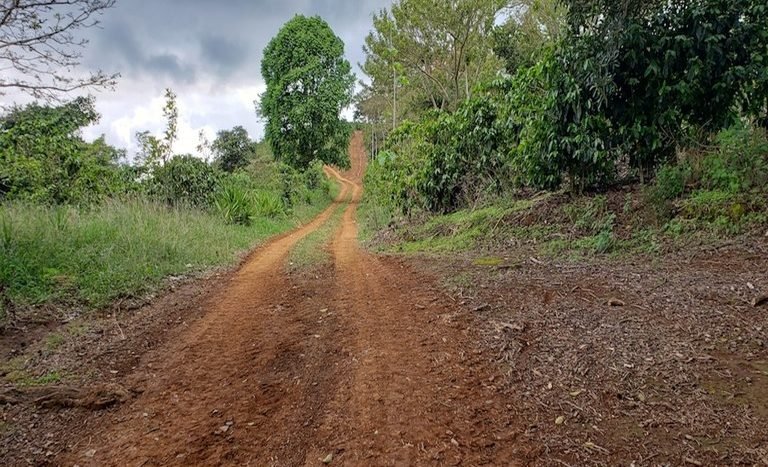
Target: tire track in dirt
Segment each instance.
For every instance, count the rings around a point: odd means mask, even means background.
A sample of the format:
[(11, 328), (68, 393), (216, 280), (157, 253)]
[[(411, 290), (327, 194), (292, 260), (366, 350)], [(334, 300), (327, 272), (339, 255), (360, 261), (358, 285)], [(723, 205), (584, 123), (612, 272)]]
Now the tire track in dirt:
[(431, 280), (415, 273), (399, 262), (376, 257), (361, 251), (357, 241), (356, 209), (362, 193), (361, 180), (365, 159), (362, 135), (357, 133), (350, 146), (353, 165), (349, 179), (333, 174), (353, 186), (353, 197), (332, 246), (337, 272), (336, 302), (345, 332), (342, 341), (347, 356), (336, 364), (343, 366), (342, 381), (317, 431), (315, 444), (304, 461), (304, 465), (317, 465), (333, 456), (335, 465), (476, 465), (480, 464), (511, 465), (525, 454), (515, 443), (518, 434), (511, 412), (498, 388), (493, 385), (492, 371), (472, 344), (469, 324), (457, 306), (432, 286)]
[(77, 465), (283, 465), (291, 460), (284, 452), (303, 457), (297, 434), (330, 388), (328, 378), (312, 378), (317, 358), (331, 359), (338, 354), (334, 346), (316, 346), (317, 329), (312, 329), (314, 319), (295, 306), (297, 301), (307, 309), (307, 303), (296, 298), (297, 286), (290, 283), (283, 271), (285, 258), (296, 243), (325, 223), (353, 190), (351, 183), (341, 180), (342, 188), (336, 202), (306, 226), (276, 239), (252, 254), (225, 289), (207, 299), (209, 311), (177, 339), (145, 357), (140, 368), (125, 383), (143, 393), (136, 400), (103, 417), (95, 416), (87, 420), (78, 444), (57, 460), (55, 464)]

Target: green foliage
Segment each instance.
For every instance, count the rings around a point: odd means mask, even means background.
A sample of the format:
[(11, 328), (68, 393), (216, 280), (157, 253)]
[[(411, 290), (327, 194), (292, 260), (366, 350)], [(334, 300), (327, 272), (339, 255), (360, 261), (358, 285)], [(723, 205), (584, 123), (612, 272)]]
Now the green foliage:
[(575, 230), (592, 234), (613, 229), (615, 219), (615, 215), (608, 210), (607, 204), (607, 200), (605, 196), (597, 196), (567, 204), (563, 207), (563, 211), (569, 224), (572, 225)]
[(230, 130), (225, 130), (219, 131), (211, 147), (215, 157), (215, 165), (222, 170), (230, 173), (247, 166), (254, 153), (254, 144), (250, 139), (246, 130), (241, 126), (237, 126)]
[(685, 152), (678, 163), (665, 165), (658, 171), (655, 182), (647, 191), (647, 200), (661, 221), (668, 221), (675, 213), (675, 203), (689, 191), (691, 196), (683, 200), (679, 209), (685, 218), (713, 222), (719, 218), (721, 222), (732, 221), (738, 224), (747, 214), (760, 211), (764, 206), (753, 201), (764, 195), (768, 184), (768, 134), (761, 128), (737, 124), (718, 133), (713, 139), (713, 146)]
[(323, 266), (332, 266), (332, 258), (328, 247), (341, 224), (344, 213), (346, 210), (346, 204), (339, 204), (334, 210), (332, 215), (325, 223), (298, 242), (289, 254), (288, 260), (289, 266), (293, 269), (317, 268)]
[(660, 201), (669, 201), (680, 197), (685, 191), (687, 181), (690, 177), (690, 168), (684, 164), (678, 165), (664, 166), (658, 171), (655, 183), (652, 189), (652, 199)]
[(491, 206), (475, 210), (463, 210), (447, 215), (434, 217), (427, 221), (424, 225), (416, 227), (414, 232), (407, 234), (412, 240), (400, 245), (401, 250), (410, 251), (448, 252), (464, 251), (477, 246), (480, 241), (489, 237), (492, 233), (494, 226), (498, 226), (503, 219), (510, 211), (500, 206)]
[(320, 188), (323, 184), (327, 182), (327, 179), (323, 171), (323, 164), (319, 160), (311, 161), (309, 168), (304, 172), (304, 183), (308, 189), (312, 190)]
[(254, 217), (255, 213), (254, 203), (248, 191), (241, 186), (230, 182), (222, 185), (218, 190), (214, 198), (214, 205), (223, 219), (230, 224), (250, 225)]
[(566, 18), (567, 10), (559, 0), (522, 0), (514, 3), (513, 12), (504, 23), (494, 28), (492, 33), (493, 49), (497, 56), (504, 61), (506, 70), (509, 74), (515, 74), (519, 69), (534, 66), (541, 58), (542, 52), (546, 50), (550, 45), (559, 41), (566, 30)]
[(698, 161), (689, 161), (688, 164), (696, 164), (695, 170), (703, 188), (715, 190), (725, 190), (729, 192), (748, 192), (754, 190), (764, 190), (768, 184), (768, 130), (740, 125), (736, 125), (719, 133), (715, 139), (716, 149)]
[(152, 173), (151, 177), (147, 182), (149, 195), (154, 199), (171, 206), (182, 205), (204, 207), (211, 204), (213, 195), (217, 188), (219, 180), (219, 174), (214, 168), (204, 161), (191, 155), (176, 155), (165, 164), (157, 167)]
[(269, 218), (275, 218), (284, 215), (286, 212), (286, 208), (280, 197), (274, 193), (266, 192), (257, 192), (254, 199), (257, 212), (262, 216)]
[(175, 93), (169, 88), (165, 90), (164, 97), (166, 101), (163, 110), (163, 115), (166, 121), (166, 126), (162, 138), (154, 136), (147, 131), (137, 132), (136, 138), (140, 148), (139, 160), (142, 165), (147, 171), (152, 172), (160, 165), (166, 163), (172, 158), (173, 152), (173, 144), (177, 138), (178, 134), (178, 115), (177, 97)]
[(382, 199), (406, 212), (422, 208), (437, 212), (449, 212), (459, 208), (477, 204), (484, 199), (498, 195), (502, 189), (511, 185), (513, 177), (508, 164), (508, 148), (514, 144), (515, 130), (508, 119), (501, 118), (503, 94), (496, 88), (485, 94), (471, 99), (464, 103), (453, 113), (439, 112), (428, 113), (417, 125), (406, 121), (389, 138), (386, 150), (380, 153), (369, 166), (368, 189), (372, 196)]
[(367, 36), (364, 48), (366, 59), (362, 67), (370, 82), (358, 97), (360, 114), (370, 121), (398, 122), (404, 119), (418, 119), (425, 110), (454, 111), (459, 104), (472, 97), (475, 86), (493, 77), (500, 68), (500, 62), (493, 54), (490, 38), (496, 16), (509, 3), (505, 0), (458, 0), (439, 2), (428, 0), (396, 0), (389, 8), (374, 15), (372, 32)]
[(83, 141), (79, 133), (82, 128), (96, 122), (98, 118), (92, 99), (79, 98), (69, 103), (54, 107), (31, 104), (22, 108), (15, 108), (0, 118), (0, 200), (27, 200), (44, 203), (59, 204), (65, 203), (86, 204), (101, 200), (110, 194), (122, 192), (130, 182), (121, 176), (118, 161), (125, 153), (109, 146), (101, 138), (90, 144)]
[[(657, 165), (671, 159), (677, 146), (684, 142), (688, 127), (693, 126), (714, 130), (728, 126), (740, 110), (753, 116), (752, 101), (765, 101), (766, 64), (768, 60), (768, 12), (765, 3), (754, 0), (681, 2), (672, 6), (664, 2), (639, 2), (632, 0), (621, 4), (632, 4), (632, 8), (623, 8), (614, 3), (601, 1), (575, 2), (570, 14), (571, 33), (557, 54), (565, 65), (566, 76), (575, 79), (581, 90), (572, 102), (559, 101), (559, 106), (566, 104), (565, 112), (558, 112), (568, 125), (578, 125), (579, 131), (570, 133), (582, 137), (570, 143), (569, 157), (578, 158), (579, 151), (588, 154), (591, 147), (598, 143), (604, 148), (607, 161), (615, 162), (625, 154), (629, 154), (629, 164), (643, 176), (652, 172)], [(587, 119), (603, 119), (605, 123), (594, 127), (579, 124)], [(603, 175), (586, 183), (604, 180)]]
[(255, 244), (313, 217), (329, 203), (327, 197), (323, 202), (297, 207), (294, 211), (297, 220), (283, 216), (254, 218), (250, 226), (224, 224), (217, 215), (196, 209), (174, 208), (144, 201), (109, 202), (89, 208), (47, 207), (29, 204), (7, 203), (0, 207), (0, 282), (19, 311), (26, 305), (49, 303), (78, 303), (99, 308), (117, 298), (140, 295), (156, 288), (168, 275), (183, 275), (215, 266), (232, 264)]
[(273, 38), (265, 49), (261, 67), (262, 73), (267, 85), (267, 91), (261, 96), (260, 113), (267, 119), (266, 134), (276, 158), (298, 169), (306, 169), (313, 160), (317, 159), (326, 163), (347, 166), (349, 162), (346, 152), (349, 134), (348, 126), (340, 119), (340, 113), (351, 101), (354, 79), (349, 62), (344, 57), (344, 45), (322, 18), (297, 15), (283, 26), (277, 36)]
[[(573, 192), (607, 188), (620, 178), (650, 180), (659, 166), (672, 162), (678, 151), (705, 142), (690, 135), (706, 135), (748, 120), (763, 126), (768, 119), (768, 7), (758, 0), (674, 2), (627, 0), (613, 3), (605, 0), (568, 1), (568, 11), (547, 0), (515, 2), (517, 9), (494, 33), (496, 50), (513, 73), (488, 86), (476, 88), (473, 99), (449, 106), (451, 113), (414, 112), (416, 122), (390, 134), (384, 157), (372, 167), (373, 198), (401, 206), (406, 213), (418, 207), (439, 212), (451, 211), (472, 204), (466, 198), (479, 198), (513, 185), (556, 190), (566, 182)], [(680, 195), (688, 178), (700, 171), (708, 174), (705, 186), (736, 191), (748, 172), (754, 175), (746, 184), (759, 187), (764, 168), (750, 165), (762, 161), (718, 142), (722, 154), (701, 163), (662, 171), (649, 196), (665, 204)], [(409, 55), (393, 45), (387, 34), (403, 34), (437, 58), (443, 50), (415, 33), (440, 24), (441, 18), (424, 18), (420, 28), (403, 28), (386, 13), (376, 17), (368, 46), (372, 69), (383, 83), (386, 72), (398, 71), (396, 59)], [(367, 105), (388, 94), (385, 86), (370, 86), (361, 104)], [(403, 94), (417, 93), (412, 83), (403, 83)], [(469, 197), (464, 186), (480, 186)], [(372, 122), (387, 112), (369, 113)]]

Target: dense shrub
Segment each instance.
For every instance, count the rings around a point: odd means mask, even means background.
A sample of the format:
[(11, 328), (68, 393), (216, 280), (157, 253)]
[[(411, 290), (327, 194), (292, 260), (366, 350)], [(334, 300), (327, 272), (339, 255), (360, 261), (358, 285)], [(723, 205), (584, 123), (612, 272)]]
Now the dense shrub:
[(455, 113), (430, 112), (417, 124), (405, 122), (390, 136), (384, 150), (378, 154), (369, 167), (368, 190), (387, 203), (396, 205), (405, 212), (423, 208), (438, 212), (448, 212), (474, 203), (484, 197), (497, 195), (513, 182), (508, 163), (508, 148), (513, 145), (516, 134), (514, 126), (500, 116), (504, 94), (495, 84), (488, 87), (488, 92), (461, 104)]
[(51, 204), (88, 204), (102, 200), (111, 195), (125, 191), (133, 182), (117, 163), (124, 153), (106, 144), (102, 138), (90, 143), (84, 142), (79, 133), (82, 128), (96, 122), (98, 118), (92, 99), (78, 98), (71, 102), (55, 107), (34, 104), (13, 109), (0, 118), (0, 200), (26, 200)]
[(663, 223), (670, 220), (675, 213), (675, 203), (683, 217), (699, 221), (717, 222), (726, 226), (739, 223), (751, 214), (767, 209), (768, 185), (768, 133), (762, 128), (738, 124), (720, 132), (712, 138), (713, 145), (685, 151), (678, 162), (666, 165), (658, 171), (655, 181), (646, 191), (649, 204)]
[(220, 215), (227, 223), (231, 224), (250, 225), (255, 215), (255, 209), (253, 199), (250, 192), (237, 184), (230, 182), (220, 186), (214, 198), (214, 204)]
[(719, 133), (715, 140), (716, 144), (715, 149), (702, 158), (697, 165), (696, 160), (687, 162), (698, 166), (694, 168), (699, 176), (702, 188), (735, 192), (745, 192), (757, 189), (765, 190), (768, 186), (768, 131), (762, 128), (750, 127), (740, 124)]
[(286, 209), (280, 197), (274, 193), (268, 192), (256, 192), (253, 197), (256, 212), (260, 215), (269, 218), (275, 218), (285, 214)]
[(242, 126), (237, 126), (230, 130), (223, 130), (218, 132), (216, 138), (212, 144), (211, 149), (215, 156), (214, 164), (223, 171), (230, 173), (247, 166), (249, 161), (253, 156), (255, 152), (255, 144), (251, 141), (247, 132)]
[(179, 155), (174, 157), (165, 164), (160, 166), (153, 171), (151, 177), (147, 182), (149, 195), (153, 198), (170, 206), (182, 205), (204, 207), (210, 205), (218, 185), (220, 176), (216, 169), (201, 159), (188, 155)]
[[(768, 7), (758, 0), (676, 2), (627, 0), (619, 3), (600, 0), (571, 1), (563, 40), (536, 45), (535, 64), (513, 59), (515, 73), (479, 90), (453, 113), (423, 113), (417, 123), (406, 123), (390, 135), (384, 154), (379, 154), (370, 171), (371, 195), (408, 212), (416, 207), (442, 213), (461, 208), (513, 184), (553, 190), (567, 183), (573, 191), (605, 187), (621, 178), (651, 180), (659, 166), (673, 163), (678, 150), (701, 144), (701, 140), (690, 139), (690, 134), (710, 135), (746, 119), (765, 123), (768, 99)], [(762, 167), (750, 165), (760, 160), (727, 149), (727, 141), (720, 141), (721, 156), (706, 158), (708, 179), (701, 182), (721, 190), (735, 183), (759, 184)], [(671, 167), (660, 172), (658, 185), (652, 193), (657, 199), (667, 201), (679, 195), (688, 169)], [(745, 179), (747, 173), (756, 174), (753, 181)]]

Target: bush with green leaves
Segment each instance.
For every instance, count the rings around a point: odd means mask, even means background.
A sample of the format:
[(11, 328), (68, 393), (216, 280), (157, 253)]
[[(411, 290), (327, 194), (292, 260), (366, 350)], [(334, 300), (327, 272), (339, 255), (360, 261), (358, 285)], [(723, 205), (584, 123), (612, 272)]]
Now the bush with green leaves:
[(50, 204), (89, 204), (126, 191), (133, 182), (119, 166), (118, 161), (125, 156), (124, 152), (107, 145), (102, 137), (91, 143), (85, 142), (80, 135), (81, 129), (98, 121), (99, 116), (95, 111), (93, 98), (78, 98), (70, 102), (57, 106), (35, 104), (14, 108), (0, 118), (0, 200), (25, 200)]
[(214, 205), (221, 217), (229, 224), (250, 225), (256, 214), (252, 193), (240, 185), (230, 182), (224, 182), (218, 189), (214, 197)]
[(718, 133), (712, 139), (711, 145), (685, 151), (677, 163), (665, 165), (658, 171), (655, 181), (646, 191), (648, 203), (662, 222), (669, 221), (677, 213), (687, 219), (703, 222), (717, 222), (726, 226), (736, 226), (753, 214), (765, 213), (768, 203), (768, 132), (759, 127), (739, 123)]
[(372, 162), (369, 168), (368, 189), (375, 196), (384, 198), (386, 202), (397, 205), (405, 212), (422, 209), (438, 212), (448, 212), (474, 204), (487, 197), (497, 196), (515, 180), (509, 164), (508, 149), (514, 147), (518, 129), (501, 115), (505, 112), (504, 91), (494, 82), (485, 92), (463, 103), (452, 113), (435, 111), (426, 114), (419, 123), (405, 122), (389, 137), (385, 148)]
[(324, 183), (327, 183), (327, 178), (323, 170), (323, 163), (318, 160), (314, 160), (304, 173), (304, 183), (309, 190), (314, 190), (322, 187)]
[(690, 126), (716, 131), (732, 124), (740, 112), (747, 116), (759, 117), (768, 95), (766, 65), (768, 59), (768, 8), (763, 1), (741, 0), (729, 2), (705, 0), (672, 4), (662, 1), (627, 0), (623, 2), (593, 1), (573, 2), (569, 17), (572, 30), (554, 54), (561, 68), (547, 78), (548, 91), (556, 94), (554, 113), (549, 120), (554, 129), (542, 144), (556, 146), (563, 162), (556, 164), (582, 187), (606, 182), (616, 175), (615, 165), (624, 159), (642, 178), (653, 173), (657, 166), (672, 159), (678, 146), (683, 145)]
[(223, 171), (230, 173), (247, 166), (249, 162), (253, 157), (255, 152), (255, 144), (251, 141), (247, 132), (242, 126), (237, 126), (230, 130), (223, 130), (218, 132), (216, 138), (211, 146), (215, 159), (214, 164)]
[(283, 215), (286, 213), (286, 209), (280, 197), (274, 193), (268, 192), (256, 192), (254, 195), (254, 203), (256, 212), (261, 216), (269, 218), (275, 218)]
[(170, 206), (175, 206), (179, 205), (201, 207), (210, 206), (219, 183), (220, 175), (216, 169), (203, 160), (190, 155), (176, 155), (166, 163), (156, 168), (146, 182), (149, 195), (154, 199)]
[(755, 190), (766, 190), (768, 186), (768, 130), (761, 128), (738, 124), (721, 132), (715, 138), (716, 145), (714, 150), (701, 159), (696, 169), (701, 179), (700, 184), (704, 189), (722, 190), (733, 192), (747, 192)]

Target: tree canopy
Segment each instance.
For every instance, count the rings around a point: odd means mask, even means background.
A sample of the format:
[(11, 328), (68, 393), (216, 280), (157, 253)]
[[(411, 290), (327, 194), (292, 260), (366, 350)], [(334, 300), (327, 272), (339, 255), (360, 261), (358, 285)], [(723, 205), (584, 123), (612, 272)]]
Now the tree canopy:
[(247, 130), (241, 126), (237, 126), (230, 130), (223, 130), (218, 132), (216, 138), (212, 144), (212, 150), (215, 156), (215, 162), (221, 170), (231, 173), (240, 168), (247, 166), (255, 151), (255, 145), (250, 139)]
[(108, 146), (101, 137), (92, 143), (85, 142), (80, 135), (81, 129), (97, 121), (99, 116), (94, 107), (94, 99), (82, 97), (56, 107), (31, 104), (25, 107), (15, 107), (0, 118), (0, 201), (7, 199), (22, 199), (46, 203), (85, 203), (100, 199), (114, 189), (118, 182), (115, 168), (118, 160), (124, 156), (124, 152)]
[[(507, 5), (507, 0), (453, 0), (441, 2), (426, 0), (397, 0), (389, 10), (382, 10), (373, 18), (373, 31), (367, 36), (364, 48), (366, 59), (362, 69), (370, 79), (369, 89), (359, 103), (359, 110), (372, 114), (396, 114), (396, 120), (412, 118), (427, 109), (455, 110), (459, 103), (470, 98), (474, 87), (479, 83), (492, 77), (499, 69), (498, 59), (494, 56), (489, 40), (497, 15)], [(384, 100), (376, 98), (383, 95), (388, 97)]]
[(318, 17), (307, 17), (298, 15), (285, 24), (265, 49), (261, 67), (262, 73), (267, 85), (267, 91), (261, 96), (260, 112), (267, 120), (265, 133), (276, 158), (298, 169), (306, 169), (315, 158), (329, 164), (348, 165), (347, 147), (349, 131), (340, 114), (351, 102), (355, 79), (349, 63), (344, 57), (344, 45), (325, 21)]

